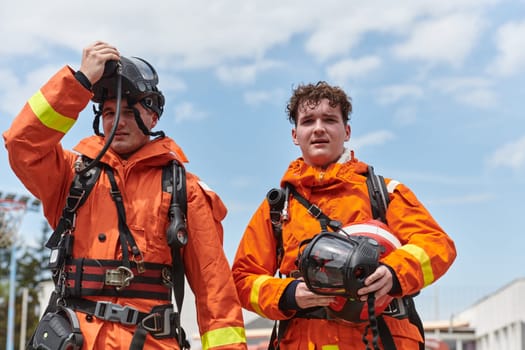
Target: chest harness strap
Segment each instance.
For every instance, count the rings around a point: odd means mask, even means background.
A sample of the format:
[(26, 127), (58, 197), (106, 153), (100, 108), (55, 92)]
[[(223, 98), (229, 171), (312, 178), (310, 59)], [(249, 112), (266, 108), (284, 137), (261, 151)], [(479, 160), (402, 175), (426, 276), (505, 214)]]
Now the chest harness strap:
[[(171, 269), (168, 265), (146, 263), (127, 224), (123, 199), (111, 167), (101, 163), (85, 172), (81, 171), (88, 158), (81, 156), (75, 164), (76, 173), (59, 224), (45, 245), (52, 250), (48, 267), (52, 269), (55, 286), (45, 313), (55, 312), (59, 307), (67, 307), (107, 321), (137, 326), (129, 350), (142, 350), (148, 333), (158, 339), (175, 337), (182, 349), (189, 349), (190, 345), (180, 322), (180, 312), (182, 307), (184, 292), (184, 268), (180, 249), (187, 243), (188, 237), (186, 226), (186, 181), (184, 168), (175, 160), (163, 168), (162, 190), (171, 193), (171, 202), (169, 213), (170, 224), (166, 232), (172, 255)], [(111, 187), (111, 195), (116, 205), (118, 217), (119, 236), (123, 257), (122, 261), (114, 260), (72, 259), (76, 212), (84, 203), (99, 177), (102, 167), (106, 171)], [(178, 312), (174, 312), (172, 304), (157, 305), (148, 313), (144, 313), (132, 308), (109, 302), (88, 300), (80, 297), (91, 295), (104, 295), (116, 297), (149, 298), (171, 301), (171, 288), (174, 292)], [(130, 260), (129, 250), (133, 256)]]
[(136, 263), (138, 273), (140, 274), (145, 272), (144, 262), (143, 257), (126, 223), (126, 218), (125, 209), (123, 203), (123, 197), (117, 185), (113, 171), (109, 166), (105, 165), (105, 170), (108, 176), (111, 186), (111, 195), (116, 205), (118, 214), (118, 218), (119, 234), (121, 245), (123, 258), (123, 262), (128, 269), (130, 268), (130, 262), (128, 248), (129, 247)]
[[(373, 293), (370, 293), (367, 298), (369, 320), (369, 324), (367, 325), (363, 334), (362, 340), (366, 347), (366, 350), (379, 350), (378, 341), (381, 332), (381, 339), (386, 349), (391, 350), (396, 350), (393, 340), (386, 324), (381, 316), (376, 317), (374, 311), (375, 297)], [(298, 192), (291, 184), (287, 184), (286, 186), (295, 199), (305, 207), (311, 215), (319, 221), (322, 231), (325, 232), (329, 226), (334, 232), (342, 228), (342, 222), (332, 219), (322, 212), (322, 210), (316, 205), (311, 203)], [(372, 344), (373, 348), (370, 348), (366, 336), (369, 329), (372, 331)], [(385, 327), (388, 332), (388, 336), (384, 331)]]
[[(268, 192), (267, 199), (270, 205), (270, 213), (273, 231), (277, 241), (276, 253), (277, 252), (278, 267), (284, 253), (282, 245), (282, 226), (283, 222), (289, 219), (287, 211), (288, 201), (288, 194), (291, 193), (295, 199), (305, 207), (310, 214), (319, 221), (322, 231), (327, 231), (328, 227), (334, 231), (336, 231), (342, 228), (342, 223), (332, 219), (322, 212), (322, 210), (316, 205), (311, 203), (301, 195), (297, 191), (291, 184), (286, 183), (284, 189), (273, 189)], [(376, 317), (374, 310), (375, 296), (370, 293), (367, 299), (369, 315), (369, 323), (366, 327), (362, 338), (367, 350), (370, 348), (366, 336), (370, 329), (372, 332), (372, 343), (373, 349), (379, 349), (378, 344), (378, 339), (380, 336), (385, 349), (392, 350), (396, 349), (391, 333), (382, 316)], [(372, 211), (373, 217), (386, 223), (386, 212), (389, 202), (388, 191), (383, 177), (375, 174), (372, 166), (368, 166), (367, 183)], [(269, 350), (279, 350), (280, 344), (290, 320), (282, 320), (274, 325), (268, 347)], [(308, 318), (316, 318), (327, 319), (328, 315), (322, 308), (307, 311), (305, 310), (297, 312), (295, 317)]]

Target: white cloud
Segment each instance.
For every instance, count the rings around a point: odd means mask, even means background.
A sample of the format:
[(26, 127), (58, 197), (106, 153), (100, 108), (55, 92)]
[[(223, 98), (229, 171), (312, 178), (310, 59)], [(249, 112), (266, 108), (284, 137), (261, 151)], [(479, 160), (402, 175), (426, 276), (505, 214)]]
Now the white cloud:
[(447, 63), (453, 66), (460, 66), (471, 51), (480, 36), (483, 25), (483, 21), (475, 14), (450, 14), (442, 17), (423, 20), (411, 28), (411, 36), (406, 42), (393, 46), (393, 52), (397, 57), (405, 59), (419, 59), (434, 63)]
[(508, 23), (499, 28), (496, 35), (496, 43), (499, 53), (495, 60), (489, 67), (488, 71), (504, 76), (508, 76), (521, 71), (525, 70), (525, 21)]
[(368, 146), (379, 145), (385, 144), (387, 142), (395, 138), (395, 135), (391, 132), (387, 130), (380, 130), (358, 137), (350, 137), (349, 144), (350, 148), (357, 150), (361, 149)]
[(407, 98), (419, 98), (423, 96), (423, 92), (422, 88), (416, 85), (410, 84), (401, 84), (397, 85), (392, 85), (381, 88), (378, 93), (378, 99), (381, 104), (391, 104)]
[[(423, 30), (427, 35), (415, 35), (405, 46), (404, 55), (422, 57), (426, 59), (443, 59), (443, 51), (452, 51), (458, 56), (465, 55), (475, 38), (473, 31), (479, 29), (479, 23), (473, 15), (460, 15), (444, 16), (451, 13), (479, 13), (492, 4), (495, 0), (453, 0), (434, 2), (423, 2), (419, 0), (402, 0), (395, 2), (372, 0), (365, 2), (354, 0), (324, 0), (321, 7), (317, 0), (257, 0), (240, 2), (236, 0), (181, 0), (157, 2), (154, 7), (146, 1), (128, 0), (126, 6), (102, 0), (92, 0), (89, 6), (71, 16), (71, 9), (64, 0), (47, 0), (45, 6), (29, 8), (25, 2), (8, 1), (3, 4), (0, 16), (0, 37), (10, 38), (9, 45), (0, 46), (0, 55), (54, 55), (58, 51), (65, 49), (77, 54), (80, 63), (80, 50), (89, 43), (98, 39), (114, 43), (124, 55), (131, 53), (149, 57), (167, 57), (166, 62), (179, 69), (187, 67), (211, 67), (242, 59), (258, 60), (264, 58), (268, 51), (290, 42), (293, 38), (302, 37), (306, 41), (305, 49), (308, 54), (320, 61), (347, 54), (354, 48), (364, 42), (368, 33), (383, 35), (396, 41), (402, 33), (414, 33)], [(447, 37), (442, 41), (427, 41), (432, 29), (443, 29)], [(432, 18), (441, 17), (435, 23), (419, 24), (420, 18)], [(85, 28), (85, 30), (64, 30), (64, 28)], [(432, 49), (432, 44), (439, 46), (446, 49)]]
[(525, 135), (517, 140), (508, 143), (502, 146), (496, 150), (488, 157), (487, 162), (487, 166), (494, 168), (503, 167), (507, 167), (516, 170), (520, 169), (525, 167)]
[(248, 64), (235, 66), (228, 66), (224, 65), (220, 66), (216, 69), (216, 74), (219, 79), (223, 82), (228, 84), (237, 83), (246, 84), (254, 82), (258, 74), (263, 72), (283, 65), (275, 61), (263, 61), (261, 62), (256, 62), (252, 64)]
[(175, 106), (175, 122), (180, 123), (186, 121), (197, 121), (205, 119), (209, 115), (205, 112), (197, 110), (193, 104), (189, 102), (184, 102)]
[(377, 70), (381, 65), (381, 58), (374, 56), (368, 56), (355, 59), (345, 59), (338, 62), (329, 66), (326, 69), (329, 79), (339, 84), (343, 83), (349, 79), (368, 75), (375, 70)]
[(442, 78), (431, 81), (430, 85), (434, 88), (441, 92), (451, 96), (459, 102), (468, 105), (479, 108), (486, 108), (494, 106), (498, 99), (496, 92), (492, 88), (492, 82), (487, 79), (475, 77), (474, 78), (468, 77), (456, 77), (452, 78)]
[(255, 106), (263, 104), (274, 104), (281, 103), (286, 98), (284, 90), (280, 89), (273, 90), (268, 90), (248, 91), (244, 93), (243, 97), (245, 102), (249, 105)]
[[(322, 62), (338, 56), (351, 54), (353, 50), (362, 44), (366, 45), (366, 36), (372, 34), (389, 37), (396, 41), (401, 35), (414, 32), (414, 27), (421, 18), (430, 19), (460, 12), (470, 11), (482, 8), (494, 0), (482, 1), (463, 0), (453, 1), (440, 1), (426, 2), (418, 0), (401, 0), (393, 2), (386, 2), (382, 0), (354, 1), (333, 1), (324, 1), (322, 8), (316, 5), (315, 10), (317, 12), (316, 21), (312, 23), (311, 34), (306, 43), (306, 51), (318, 60)], [(304, 5), (302, 14), (310, 8)], [(305, 21), (311, 17), (308, 11)]]
[(457, 96), (457, 100), (461, 102), (466, 105), (468, 105), (479, 108), (489, 108), (497, 105), (498, 98), (495, 92), (489, 89), (480, 88), (478, 89), (474, 89), (470, 91), (465, 91)]
[(28, 72), (24, 72), (24, 76), (17, 76), (13, 71), (6, 69), (0, 69), (0, 110), (7, 112), (10, 115), (14, 117), (21, 109), (29, 97), (30, 97), (39, 90), (38, 89), (60, 68), (57, 66), (42, 66)]
[(188, 89), (187, 85), (185, 81), (179, 77), (175, 76), (169, 72), (158, 72), (159, 78), (159, 88), (163, 93), (165, 95), (172, 93), (177, 94), (185, 91)]

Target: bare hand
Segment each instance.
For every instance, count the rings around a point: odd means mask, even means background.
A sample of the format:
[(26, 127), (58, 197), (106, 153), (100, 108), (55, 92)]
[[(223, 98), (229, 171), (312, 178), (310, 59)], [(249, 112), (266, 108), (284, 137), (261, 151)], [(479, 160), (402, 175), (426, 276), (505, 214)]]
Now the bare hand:
[(386, 296), (392, 288), (393, 284), (393, 277), (390, 269), (383, 265), (380, 265), (371, 275), (366, 278), (364, 282), (365, 286), (357, 291), (361, 301), (366, 301), (368, 293), (374, 293), (376, 300)]
[(307, 286), (305, 282), (301, 281), (297, 286), (295, 294), (296, 301), (298, 306), (303, 309), (319, 306), (327, 306), (331, 303), (335, 301), (335, 296), (329, 296), (316, 294), (310, 291)]
[(87, 77), (92, 84), (96, 83), (102, 76), (105, 67), (105, 63), (110, 60), (120, 60), (120, 54), (116, 47), (112, 46), (104, 42), (98, 41), (92, 44), (91, 44), (83, 49), (81, 66), (79, 70)]

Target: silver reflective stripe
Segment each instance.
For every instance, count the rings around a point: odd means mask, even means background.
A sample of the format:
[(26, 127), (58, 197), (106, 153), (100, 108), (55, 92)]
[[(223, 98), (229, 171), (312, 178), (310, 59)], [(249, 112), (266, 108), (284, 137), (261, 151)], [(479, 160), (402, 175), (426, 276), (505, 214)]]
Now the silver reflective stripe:
[(396, 180), (392, 180), (388, 183), (387, 187), (387, 191), (390, 193), (393, 193), (395, 189), (400, 183), (400, 182)]

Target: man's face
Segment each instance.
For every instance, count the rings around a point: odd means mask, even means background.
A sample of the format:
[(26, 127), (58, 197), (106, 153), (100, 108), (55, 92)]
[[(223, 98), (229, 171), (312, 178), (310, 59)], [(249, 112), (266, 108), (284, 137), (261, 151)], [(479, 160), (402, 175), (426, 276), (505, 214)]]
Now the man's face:
[(323, 168), (338, 160), (344, 150), (344, 142), (348, 141), (350, 137), (350, 126), (344, 123), (341, 111), (339, 106), (331, 107), (328, 99), (323, 99), (317, 106), (311, 107), (306, 104), (302, 104), (299, 108), (297, 116), (297, 126), (292, 131), (292, 138), (294, 143), (300, 147), (304, 159), (306, 163), (312, 166)]
[[(136, 123), (134, 114), (132, 108), (128, 107), (127, 101), (121, 101), (121, 108), (119, 122), (112, 142), (110, 148), (122, 158), (126, 158), (143, 146), (150, 141), (149, 135), (145, 135)], [(110, 134), (116, 117), (116, 111), (117, 107), (115, 99), (104, 102), (102, 117), (103, 131), (107, 138)], [(149, 131), (156, 125), (158, 118), (156, 113), (143, 107), (139, 102), (132, 106), (138, 110), (145, 125)]]

